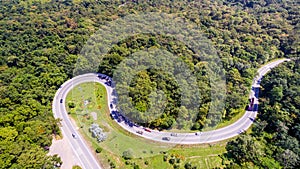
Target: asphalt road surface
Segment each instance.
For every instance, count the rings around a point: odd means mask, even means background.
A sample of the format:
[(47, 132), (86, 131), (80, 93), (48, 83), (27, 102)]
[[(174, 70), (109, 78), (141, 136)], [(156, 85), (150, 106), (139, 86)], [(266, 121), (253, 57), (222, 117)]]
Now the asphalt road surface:
[[(253, 81), (251, 92), (249, 98), (254, 98), (253, 107), (252, 111), (246, 111), (244, 115), (238, 120), (232, 124), (228, 126), (218, 129), (210, 131), (193, 133), (176, 133), (176, 136), (171, 136), (171, 132), (162, 132), (155, 130), (150, 130), (146, 131), (142, 126), (131, 126), (125, 123), (124, 121), (120, 122), (116, 121), (121, 127), (130, 132), (137, 135), (151, 140), (168, 143), (179, 144), (193, 144), (210, 143), (228, 139), (238, 135), (248, 129), (254, 121), (257, 115), (258, 105), (258, 97), (261, 78), (274, 67), (285, 61), (289, 61), (291, 59), (281, 59), (269, 63), (265, 65), (259, 69), (257, 75)], [(78, 76), (77, 76), (65, 82), (62, 86), (57, 92), (54, 99), (53, 104), (53, 109), (54, 117), (62, 119), (62, 125), (61, 129), (64, 136), (69, 138), (72, 147), (75, 151), (80, 160), (81, 168), (92, 169), (101, 168), (98, 163), (92, 152), (88, 147), (86, 143), (82, 138), (76, 129), (76, 127), (71, 122), (68, 116), (65, 106), (65, 100), (68, 92), (75, 86), (81, 83), (90, 82), (97, 82), (103, 84), (106, 88), (108, 96), (108, 106), (111, 111), (115, 110), (116, 105), (114, 105), (113, 99), (116, 99), (112, 92), (113, 92), (113, 88), (104, 83), (108, 81), (97, 76), (100, 74), (93, 73), (90, 73)], [(170, 140), (163, 140), (162, 137), (168, 137)], [(73, 138), (72, 133), (76, 135), (77, 138)], [(137, 133), (137, 131), (142, 131), (142, 134)], [(110, 104), (113, 104), (112, 108), (111, 108)]]

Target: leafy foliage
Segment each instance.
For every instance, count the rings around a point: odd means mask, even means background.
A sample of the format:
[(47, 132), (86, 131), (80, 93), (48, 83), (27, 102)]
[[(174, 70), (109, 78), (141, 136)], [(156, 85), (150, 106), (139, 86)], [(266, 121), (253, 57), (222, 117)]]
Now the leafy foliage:
[(236, 140), (229, 142), (226, 147), (227, 151), (228, 151), (226, 155), (230, 160), (242, 166), (252, 164), (264, 168), (300, 168), (299, 158), (300, 144), (299, 146), (300, 137), (299, 139), (300, 108), (298, 102), (298, 98), (300, 94), (300, 83), (298, 79), (300, 78), (300, 61), (299, 59), (294, 62), (287, 63), (274, 69), (271, 73), (266, 76), (262, 82), (261, 102), (260, 103), (258, 120), (256, 121), (251, 134), (243, 135), (239, 136)]
[[(153, 12), (173, 13), (198, 25), (202, 32), (214, 43), (226, 71), (227, 83), (227, 92), (226, 107), (223, 113), (224, 120), (228, 120), (243, 109), (247, 102), (248, 89), (257, 66), (272, 59), (282, 57), (294, 57), (299, 55), (299, 5), (294, 1), (286, 1), (278, 3), (271, 1), (254, 1), (224, 0), (195, 2), (185, 1), (129, 1), (125, 4), (121, 1), (63, 1), (45, 0), (41, 1), (33, 0), (29, 1), (16, 0), (12, 1), (1, 1), (0, 10), (0, 156), (0, 167), (5, 168), (52, 168), (57, 157), (46, 157), (47, 149), (51, 144), (52, 135), (60, 134), (58, 126), (59, 120), (54, 120), (51, 108), (51, 102), (56, 91), (63, 82), (72, 77), (76, 60), (79, 56), (80, 51), (88, 38), (96, 31), (98, 26), (132, 13)], [(208, 75), (205, 69), (205, 63), (193, 59), (193, 52), (175, 40), (157, 35), (137, 35), (114, 45), (100, 66), (98, 70), (111, 76), (116, 65), (122, 61), (128, 55), (142, 48), (161, 47), (177, 55), (185, 61), (196, 74), (201, 95), (201, 104), (193, 129), (201, 129), (206, 122), (206, 117), (210, 107), (210, 89)], [(279, 153), (285, 153), (295, 160), (294, 154), (289, 151), (284, 151), (298, 145), (294, 138), (300, 139), (299, 125), (295, 123), (298, 107), (289, 105), (299, 105), (300, 101), (297, 84), (287, 90), (288, 83), (285, 79), (278, 81), (278, 87), (271, 90), (274, 97), (267, 102), (272, 105), (270, 118), (275, 119), (273, 124), (269, 122), (267, 126), (261, 125), (260, 131), (275, 129), (292, 135), (288, 137), (282, 137), (279, 133), (276, 138), (286, 138), (285, 142), (275, 142), (282, 150), (278, 151), (276, 159), (281, 157)], [(185, 108), (178, 105), (178, 88), (173, 78), (161, 72), (149, 70), (141, 73), (136, 78), (136, 83), (131, 85), (131, 96), (135, 105), (139, 110), (144, 111), (148, 106), (148, 95), (150, 90), (155, 87), (162, 89), (167, 95), (168, 107), (162, 116), (148, 125), (154, 127), (167, 128), (173, 125), (178, 114), (185, 115)], [(274, 139), (274, 134), (263, 134), (265, 138)], [(282, 105), (288, 106), (289, 110), (280, 109)], [(142, 83), (146, 83), (142, 88), (137, 87)], [(291, 97), (285, 100), (287, 92)], [(287, 165), (297, 165), (291, 161)], [(183, 125), (177, 127), (184, 128), (189, 125)], [(158, 74), (163, 75), (157, 79)], [(80, 67), (85, 65), (75, 65)]]

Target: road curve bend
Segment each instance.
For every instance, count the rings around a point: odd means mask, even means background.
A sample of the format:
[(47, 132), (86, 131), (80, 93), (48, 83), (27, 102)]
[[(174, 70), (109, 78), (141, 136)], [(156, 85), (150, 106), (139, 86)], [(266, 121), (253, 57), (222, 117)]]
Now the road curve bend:
[[(280, 60), (273, 61), (261, 67), (258, 71), (257, 75), (254, 79), (252, 84), (251, 91), (249, 98), (254, 98), (253, 103), (254, 107), (252, 111), (246, 111), (244, 115), (238, 120), (232, 124), (222, 128), (214, 130), (197, 133), (176, 133), (176, 136), (171, 136), (171, 132), (162, 132), (155, 130), (149, 130), (150, 132), (145, 131), (142, 126), (135, 126), (129, 125), (123, 121), (117, 122), (121, 127), (130, 132), (137, 135), (151, 140), (168, 143), (181, 144), (193, 144), (210, 143), (228, 139), (234, 137), (248, 129), (254, 121), (257, 115), (258, 100), (258, 96), (261, 78), (273, 68), (277, 66), (281, 63), (286, 61), (290, 61), (290, 59), (278, 59)], [(71, 122), (68, 116), (65, 105), (65, 100), (68, 93), (73, 87), (79, 84), (87, 82), (96, 82), (100, 83), (104, 85), (107, 91), (108, 101), (108, 105), (110, 112), (116, 110), (115, 105), (111, 107), (110, 105), (115, 97), (112, 93), (113, 92), (113, 88), (107, 85), (106, 80), (98, 77), (99, 74), (93, 73), (89, 73), (87, 74), (79, 75), (65, 82), (62, 86), (57, 92), (53, 101), (52, 110), (53, 108), (54, 117), (62, 119), (62, 126), (61, 128), (63, 135), (69, 139), (71, 145), (76, 152), (80, 160), (82, 167), (88, 169), (101, 168), (98, 163), (96, 158), (95, 158), (85, 142), (80, 135), (76, 128)], [(163, 140), (162, 137), (169, 137), (171, 140)], [(79, 138), (75, 139), (72, 136), (72, 132)], [(137, 131), (143, 131), (143, 134), (138, 134)]]
[[(77, 158), (80, 165), (83, 169), (101, 169), (101, 167), (98, 162), (92, 151), (88, 146), (84, 139), (81, 136), (78, 131), (76, 126), (72, 123), (67, 113), (66, 107), (65, 104), (65, 100), (69, 91), (75, 86), (81, 83), (87, 82), (91, 82), (91, 78), (85, 79), (86, 75), (82, 75), (84, 76), (79, 76), (71, 79), (65, 82), (58, 90), (55, 95), (52, 105), (52, 110), (56, 119), (58, 118), (62, 120), (60, 128), (62, 132), (64, 139), (67, 139)], [(77, 138), (72, 137), (73, 133), (76, 137)], [(62, 147), (62, 151), (64, 151), (63, 149)]]

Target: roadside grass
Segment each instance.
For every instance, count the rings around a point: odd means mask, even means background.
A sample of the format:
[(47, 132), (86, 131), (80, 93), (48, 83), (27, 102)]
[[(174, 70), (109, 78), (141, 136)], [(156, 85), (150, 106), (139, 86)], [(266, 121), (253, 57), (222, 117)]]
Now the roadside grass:
[[(202, 145), (182, 146), (184, 145), (174, 147), (174, 148), (166, 152), (166, 154), (161, 154), (153, 157), (141, 159), (137, 159), (131, 160), (135, 163), (138, 164), (141, 168), (145, 168), (150, 169), (155, 168), (158, 166), (162, 166), (159, 168), (165, 168), (169, 169), (174, 168), (174, 164), (180, 165), (179, 166), (180, 168), (184, 168), (184, 165), (189, 162), (193, 165), (191, 166), (197, 166), (198, 169), (207, 168), (215, 168), (220, 167), (220, 168), (224, 167), (222, 164), (222, 158), (218, 156), (222, 154), (226, 151), (225, 148), (226, 142), (222, 142), (220, 143), (211, 145), (205, 144), (207, 145)], [(176, 157), (180, 159), (179, 163), (170, 164), (169, 160)], [(167, 161), (163, 160), (164, 156), (168, 156)], [(145, 161), (149, 161), (147, 165), (146, 166)]]
[[(225, 143), (220, 143), (212, 145), (177, 146), (160, 143), (148, 140), (128, 132), (119, 126), (115, 121), (110, 118), (108, 105), (107, 102), (107, 95), (105, 87), (98, 83), (89, 82), (91, 83), (83, 83), (73, 88), (68, 94), (66, 100), (66, 108), (81, 134), (93, 150), (99, 147), (103, 148), (102, 152), (97, 155), (94, 151), (104, 168), (109, 168), (109, 163), (114, 163), (117, 168), (132, 168), (132, 165), (125, 165), (125, 160), (121, 157), (124, 151), (132, 149), (134, 158), (129, 162), (138, 164), (142, 168), (155, 168), (158, 166), (161, 168), (173, 168), (173, 166), (167, 162), (163, 162), (163, 152), (169, 154), (182, 154), (184, 157), (180, 164), (180, 168), (184, 167), (185, 162), (190, 161), (193, 165), (205, 166), (205, 168), (210, 168), (222, 166), (222, 159), (217, 155), (225, 152)], [(104, 142), (98, 143), (96, 139), (92, 137), (90, 132), (88, 130), (92, 123), (97, 123), (106, 132), (108, 137)], [(149, 161), (149, 165), (145, 165), (145, 161)], [(93, 119), (96, 113), (98, 119)], [(74, 108), (68, 106), (73, 104)]]
[(216, 127), (212, 128), (206, 128), (202, 131), (208, 131), (217, 129), (225, 127), (230, 125), (234, 123), (238, 120), (245, 114), (245, 110), (242, 110), (240, 111), (233, 117), (229, 120), (224, 120), (219, 123)]

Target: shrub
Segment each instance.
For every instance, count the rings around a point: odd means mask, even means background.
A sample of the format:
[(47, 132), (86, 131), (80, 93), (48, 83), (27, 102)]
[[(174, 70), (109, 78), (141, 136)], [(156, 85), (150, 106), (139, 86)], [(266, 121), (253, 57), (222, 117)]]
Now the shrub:
[(188, 162), (187, 162), (184, 167), (186, 169), (192, 169), (192, 165)]
[(130, 165), (132, 163), (130, 161), (126, 160), (125, 163), (126, 165)]
[(179, 164), (175, 164), (174, 166), (173, 164), (173, 168), (175, 169), (179, 169), (180, 168)]
[(168, 157), (169, 156), (165, 155), (163, 157), (163, 161), (167, 161)]
[(139, 165), (135, 164), (134, 164), (133, 168), (136, 169), (140, 169)]
[(175, 160), (176, 159), (173, 158), (169, 159), (169, 163), (172, 164), (176, 163), (175, 162)]
[(110, 162), (110, 167), (112, 168), (116, 168), (116, 166), (114, 162)]
[(101, 153), (103, 149), (101, 147), (97, 147), (99, 148), (96, 148), (95, 152), (96, 150), (96, 153)]
[(123, 156), (122, 156), (125, 160), (129, 160), (133, 158), (133, 153), (131, 149), (129, 149), (123, 152)]
[(69, 102), (68, 105), (69, 108), (75, 108), (76, 106), (74, 102)]

